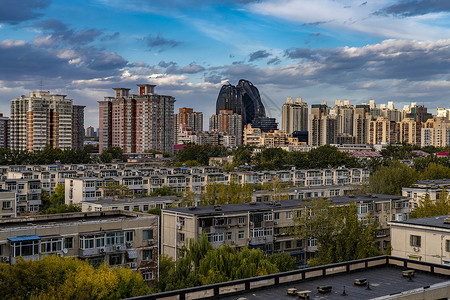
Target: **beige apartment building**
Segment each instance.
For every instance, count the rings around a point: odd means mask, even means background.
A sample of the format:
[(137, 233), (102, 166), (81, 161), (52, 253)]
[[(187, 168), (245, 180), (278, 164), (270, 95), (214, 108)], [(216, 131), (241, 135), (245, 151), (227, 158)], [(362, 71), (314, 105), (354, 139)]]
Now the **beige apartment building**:
[(57, 255), (75, 257), (83, 259), (96, 266), (105, 262), (109, 267), (118, 266), (127, 267), (137, 272), (141, 272), (146, 281), (151, 282), (157, 279), (158, 275), (158, 226), (159, 220), (158, 216), (136, 212), (118, 211), (106, 211), (104, 212), (72, 213), (5, 219), (0, 219), (0, 261), (10, 264), (14, 264), (19, 256), (27, 260), (39, 260), (45, 255)]
[(438, 264), (450, 265), (450, 219), (448, 215), (434, 217), (420, 218), (397, 222), (390, 222), (392, 239), (392, 256), (411, 259)]
[(44, 149), (48, 145), (54, 148), (68, 149), (72, 147), (72, 139), (73, 135), (72, 128), (72, 117), (73, 110), (72, 99), (66, 99), (66, 95), (60, 95), (52, 94), (48, 91), (32, 91), (29, 97), (23, 95), (19, 98), (11, 100), (11, 127), (10, 131), (11, 137), (11, 149), (35, 151)]
[(292, 97), (288, 97), (286, 101), (282, 107), (282, 130), (287, 133), (291, 133), (295, 131), (308, 131), (308, 104), (302, 101), (302, 98), (297, 98), (294, 104)]
[(450, 122), (447, 118), (441, 117), (439, 118), (433, 118), (429, 119), (423, 124), (423, 128), (421, 130), (421, 146), (423, 147), (427, 146), (444, 147), (450, 146)]
[[(289, 200), (252, 202), (248, 203), (213, 206), (205, 206), (163, 209), (161, 219), (162, 232), (161, 239), (161, 252), (174, 258), (178, 258), (182, 247), (187, 245), (190, 239), (198, 240), (203, 232), (215, 248), (225, 244), (241, 247), (259, 248), (267, 253), (276, 252), (287, 252), (300, 264), (305, 264), (317, 249), (317, 243), (315, 239), (302, 240), (292, 234), (290, 229), (294, 224), (294, 218), (305, 205), (305, 201), (297, 199)], [(409, 202), (405, 197), (389, 195), (374, 195), (338, 196), (329, 197), (334, 205), (347, 205), (353, 202), (357, 204), (357, 212), (360, 220), (364, 220), (370, 216), (374, 216), (381, 226), (377, 229), (376, 244), (380, 250), (386, 250), (391, 240), (388, 222), (395, 220), (404, 220), (408, 218), (409, 212)]]
[[(427, 195), (428, 195), (431, 201), (434, 202), (441, 199), (442, 195), (442, 191), (445, 190), (449, 193), (450, 187), (450, 179), (441, 179), (437, 180), (425, 180), (419, 181), (411, 187), (402, 187), (402, 196), (409, 198), (412, 210), (413, 209), (419, 206), (420, 202), (424, 200)], [(446, 195), (449, 197), (449, 194)]]
[(16, 193), (12, 191), (6, 190), (0, 190), (0, 219), (7, 218), (12, 218), (17, 216), (16, 205)]

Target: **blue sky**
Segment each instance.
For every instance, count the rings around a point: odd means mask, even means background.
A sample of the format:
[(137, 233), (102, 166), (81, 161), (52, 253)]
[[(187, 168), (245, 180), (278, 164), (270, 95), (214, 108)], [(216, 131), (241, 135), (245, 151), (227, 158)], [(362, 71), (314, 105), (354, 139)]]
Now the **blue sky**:
[(450, 0), (359, 0), (227, 0), (171, 0), (161, 1), (139, 0), (80, 0), (74, 1), (52, 0), (0, 0), (0, 111), (9, 116), (9, 104), (11, 99), (41, 88), (66, 95), (77, 104), (86, 105), (85, 125), (98, 127), (98, 100), (113, 95), (111, 87), (126, 87), (137, 93), (136, 84), (143, 83), (157, 84), (156, 93), (171, 95), (176, 98), (176, 109), (186, 106), (204, 112), (204, 122), (207, 127), (209, 117), (215, 110), (216, 98), (222, 84), (229, 82), (236, 85), (240, 78), (249, 80), (259, 88), (268, 115), (280, 119), (281, 106), (288, 96), (301, 97), (311, 105), (326, 100), (330, 106), (337, 99), (349, 99), (353, 105), (374, 99), (378, 105), (392, 100), (398, 108), (411, 102), (427, 105), (432, 112), (438, 107), (450, 108)]

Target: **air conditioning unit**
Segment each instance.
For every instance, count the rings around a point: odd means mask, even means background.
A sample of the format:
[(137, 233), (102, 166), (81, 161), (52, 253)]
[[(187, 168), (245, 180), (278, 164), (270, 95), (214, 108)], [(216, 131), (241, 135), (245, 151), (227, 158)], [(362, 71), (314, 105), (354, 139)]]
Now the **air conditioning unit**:
[(274, 225), (278, 225), (278, 221), (274, 221)]
[(182, 226), (181, 225), (177, 225), (177, 229), (180, 230), (181, 230)]
[(120, 250), (121, 248), (121, 246), (116, 246), (116, 250)]
[(232, 239), (231, 244), (235, 245), (233, 244), (235, 244), (237, 243), (233, 240)]
[(21, 190), (17, 190), (17, 193), (21, 193), (23, 191)]
[(241, 228), (245, 225), (242, 224), (238, 224), (238, 227)]
[(104, 253), (105, 252), (105, 248), (100, 248), (100, 253)]
[(154, 244), (154, 240), (152, 239), (153, 240), (148, 240), (148, 246), (153, 246)]
[(250, 222), (250, 226), (253, 226), (255, 224), (252, 222)]
[(127, 249), (128, 248), (132, 247), (132, 242), (127, 242), (126, 245)]
[(3, 257), (1, 261), (5, 263), (9, 263), (10, 262), (10, 258), (8, 257)]
[(420, 251), (420, 248), (416, 247), (413, 247), (413, 251), (418, 252)]
[(137, 267), (137, 263), (135, 262), (131, 262), (127, 264), (129, 265), (128, 266), (133, 269)]

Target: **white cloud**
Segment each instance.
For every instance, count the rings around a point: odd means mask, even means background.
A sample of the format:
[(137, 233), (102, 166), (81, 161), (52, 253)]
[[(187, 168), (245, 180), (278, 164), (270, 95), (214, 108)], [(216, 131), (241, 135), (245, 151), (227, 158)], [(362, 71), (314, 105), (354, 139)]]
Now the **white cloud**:
[(368, 34), (375, 36), (386, 38), (417, 39), (425, 40), (430, 39), (437, 39), (450, 36), (450, 29), (436, 24), (436, 18), (444, 18), (449, 16), (445, 13), (433, 14), (434, 18), (424, 16), (407, 18), (397, 18), (393, 16), (381, 15), (375, 15), (374, 13), (389, 4), (389, 1), (384, 0), (370, 1), (365, 5), (361, 6), (361, 1), (353, 0), (344, 1), (322, 0), (265, 0), (251, 3), (247, 7), (251, 12), (267, 16), (271, 16), (289, 21), (293, 23), (303, 24), (308, 23), (316, 26), (334, 30), (343, 30)]

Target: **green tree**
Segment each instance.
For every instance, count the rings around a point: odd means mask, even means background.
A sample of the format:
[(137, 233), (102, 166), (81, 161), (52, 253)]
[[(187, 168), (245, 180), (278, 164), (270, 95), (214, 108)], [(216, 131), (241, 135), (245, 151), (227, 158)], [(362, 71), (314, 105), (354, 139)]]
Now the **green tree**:
[(168, 186), (163, 186), (160, 188), (155, 188), (150, 194), (150, 196), (154, 197), (161, 196), (169, 196), (178, 195), (180, 194), (173, 189)]
[(233, 157), (233, 164), (234, 166), (249, 165), (251, 164), (253, 151), (254, 147), (249, 145), (241, 145), (232, 151)]
[[(55, 191), (50, 197), (48, 201), (43, 201), (43, 208), (41, 214), (51, 214), (62, 213), (81, 212), (81, 206), (76, 204), (68, 204), (70, 205), (65, 204), (65, 184), (57, 184)], [(47, 197), (46, 194), (43, 196)], [(42, 192), (41, 195), (42, 197)]]
[(278, 170), (287, 168), (288, 158), (288, 152), (280, 148), (267, 148), (258, 153), (253, 156), (253, 160), (256, 170)]
[(123, 198), (127, 197), (132, 196), (132, 192), (128, 187), (117, 182), (113, 180), (109, 180), (104, 184), (103, 188), (104, 196), (107, 197), (114, 197)]
[(380, 166), (375, 172), (370, 175), (369, 182), (366, 192), (373, 193), (396, 195), (401, 195), (401, 191), (402, 187), (409, 187), (417, 181), (418, 175), (416, 171), (405, 164), (398, 161), (391, 161), (388, 166)]
[(420, 178), (423, 179), (433, 180), (436, 179), (443, 179), (450, 178), (450, 168), (445, 166), (444, 165), (433, 162), (431, 162), (423, 171), (420, 175)]
[(186, 163), (188, 161), (195, 161), (202, 165), (209, 165), (209, 157), (223, 157), (228, 155), (228, 150), (221, 146), (213, 146), (209, 144), (203, 145), (188, 144), (183, 148), (179, 150), (175, 153), (175, 158), (176, 162), (182, 163)]
[(141, 275), (135, 273), (131, 270), (126, 268), (108, 268), (105, 264), (96, 269), (85, 261), (70, 257), (44, 256), (41, 260), (35, 261), (19, 259), (14, 265), (0, 264), (0, 299), (120, 299), (149, 294), (150, 290), (143, 280)]
[(110, 163), (114, 160), (119, 160), (119, 161), (123, 160), (123, 150), (119, 147), (115, 147), (111, 146), (103, 150), (99, 157), (101, 162), (106, 163)]
[(440, 194), (440, 197), (436, 201), (432, 201), (429, 194), (426, 194), (424, 198), (420, 202), (418, 207), (413, 210), (411, 214), (411, 218), (418, 218), (434, 216), (447, 215), (450, 211), (450, 197), (447, 191), (443, 189)]
[(380, 254), (375, 245), (375, 230), (378, 225), (372, 218), (367, 219), (365, 223), (359, 221), (355, 203), (343, 206), (332, 206), (330, 199), (321, 198), (312, 200), (305, 202), (305, 209), (293, 219), (295, 224), (293, 231), (295, 235), (304, 240), (313, 239), (317, 239), (318, 250), (314, 258), (307, 263), (310, 265), (320, 265), (365, 258), (378, 255)]
[(249, 249), (245, 247), (239, 250), (234, 247), (223, 245), (218, 248), (214, 249), (208, 241), (204, 233), (198, 242), (190, 240), (188, 248), (184, 248), (181, 252), (181, 256), (175, 263), (167, 257), (162, 256), (160, 262), (160, 276), (154, 290), (160, 292), (174, 289), (214, 283), (251, 277), (275, 273), (281, 270), (285, 271), (295, 269), (294, 262), (289, 254), (281, 254), (267, 256), (259, 249)]

